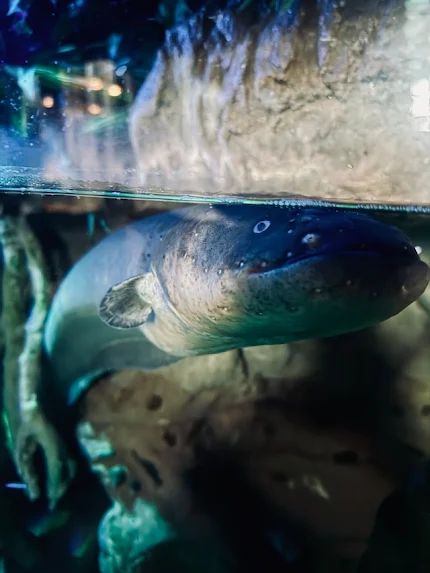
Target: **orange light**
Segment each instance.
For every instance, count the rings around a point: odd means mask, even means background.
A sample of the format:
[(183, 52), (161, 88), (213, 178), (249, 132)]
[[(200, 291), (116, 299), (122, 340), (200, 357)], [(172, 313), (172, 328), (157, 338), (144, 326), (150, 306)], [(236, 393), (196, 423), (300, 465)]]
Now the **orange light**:
[(87, 86), (88, 90), (94, 91), (98, 91), (102, 90), (104, 86), (103, 82), (100, 78), (94, 77), (92, 77), (87, 80)]
[(100, 114), (102, 110), (101, 106), (98, 105), (93, 103), (88, 106), (87, 111), (92, 115), (98, 115)]
[(51, 96), (45, 96), (42, 100), (42, 106), (49, 109), (53, 107), (54, 107), (54, 98)]
[(119, 85), (115, 84), (113, 84), (109, 86), (107, 90), (109, 95), (112, 97), (116, 97), (122, 94), (122, 89)]

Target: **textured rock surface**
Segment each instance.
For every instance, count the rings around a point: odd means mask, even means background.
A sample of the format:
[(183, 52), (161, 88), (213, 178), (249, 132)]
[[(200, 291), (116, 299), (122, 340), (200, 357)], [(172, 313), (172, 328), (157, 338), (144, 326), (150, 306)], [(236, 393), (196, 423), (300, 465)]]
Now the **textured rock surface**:
[(150, 74), (138, 93), (129, 116), (130, 134), (141, 184), (156, 184), (180, 191), (265, 194), (277, 196), (296, 194), (341, 200), (411, 203), (428, 203), (430, 198), (427, 182), (430, 171), (428, 156), (429, 132), (429, 46), (430, 12), (427, 3), (406, 1), (372, 3), (348, 0), (341, 2), (301, 3), (298, 11), (288, 10), (275, 15), (269, 13), (254, 26), (248, 26), (227, 12), (220, 13), (210, 24), (199, 15), (170, 32)]
[[(430, 204), (427, 182), (430, 171), (428, 148), (430, 133), (430, 8), (425, 0), (340, 0), (299, 0), (295, 2), (278, 1), (278, 7), (289, 6), (288, 10), (262, 11), (254, 24), (242, 14), (225, 11), (210, 17), (200, 13), (169, 31), (144, 83), (139, 88), (139, 70), (127, 70), (125, 109), (88, 91), (84, 102), (72, 95), (66, 97), (62, 116), (43, 127), (41, 145), (34, 150), (0, 132), (6, 151), (0, 176), (3, 187), (15, 188), (118, 191), (175, 196), (186, 192), (198, 195), (233, 195), (242, 194), (284, 198), (299, 195), (343, 201)], [(87, 77), (75, 81), (105, 80), (107, 86), (113, 79), (113, 66), (103, 61), (86, 69)], [(94, 209), (93, 200), (88, 200), (85, 209)], [(68, 211), (81, 209), (75, 204)]]

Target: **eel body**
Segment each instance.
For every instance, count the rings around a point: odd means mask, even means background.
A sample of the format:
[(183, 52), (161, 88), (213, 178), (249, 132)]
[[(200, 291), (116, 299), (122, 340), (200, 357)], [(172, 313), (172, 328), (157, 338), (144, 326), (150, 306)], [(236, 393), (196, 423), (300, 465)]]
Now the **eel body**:
[(217, 353), (238, 348), (289, 343), (296, 340), (331, 336), (368, 327), (395, 315), (419, 297), (428, 285), (429, 270), (403, 232), (364, 215), (345, 211), (237, 205), (210, 206), (198, 205), (159, 214), (133, 223), (109, 235), (91, 250), (70, 270), (55, 295), (45, 327), (44, 345), (54, 376), (65, 396), (71, 399), (91, 380), (105, 372), (128, 368), (154, 369), (174, 362), (183, 357)]

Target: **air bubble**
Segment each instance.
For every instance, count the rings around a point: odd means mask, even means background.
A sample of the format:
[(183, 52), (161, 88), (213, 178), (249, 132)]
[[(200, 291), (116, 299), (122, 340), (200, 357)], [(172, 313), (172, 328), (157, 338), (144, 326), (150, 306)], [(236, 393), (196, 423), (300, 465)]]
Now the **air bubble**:
[(308, 233), (303, 237), (301, 242), (309, 248), (312, 249), (316, 249), (320, 247), (321, 243), (321, 236), (315, 233)]
[(223, 270), (221, 269), (220, 268), (217, 272), (218, 275), (222, 275), (223, 274)]
[(244, 261), (240, 261), (239, 266), (240, 267), (242, 268), (245, 264), (245, 262)]

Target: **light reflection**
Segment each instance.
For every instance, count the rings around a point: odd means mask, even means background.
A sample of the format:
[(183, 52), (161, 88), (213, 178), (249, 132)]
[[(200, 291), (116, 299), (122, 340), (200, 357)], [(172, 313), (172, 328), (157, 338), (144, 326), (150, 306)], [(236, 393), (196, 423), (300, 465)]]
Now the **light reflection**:
[(54, 107), (54, 98), (51, 96), (44, 96), (42, 100), (42, 106), (46, 108), (50, 109)]
[(330, 499), (330, 495), (321, 481), (318, 476), (310, 475), (303, 475), (303, 484), (307, 489), (316, 495), (324, 499), (328, 500)]
[(87, 111), (92, 115), (98, 115), (101, 113), (102, 109), (100, 105), (93, 103), (88, 106)]
[(414, 97), (418, 97), (422, 98), (424, 97), (428, 97), (429, 90), (430, 86), (429, 80), (427, 78), (423, 78), (411, 84), (411, 95)]
[(87, 80), (87, 89), (91, 91), (99, 91), (103, 89), (104, 85), (102, 79), (96, 77), (92, 77)]
[(422, 121), (419, 127), (419, 131), (430, 131), (430, 82), (428, 78), (421, 78), (421, 79), (411, 84), (410, 93), (412, 98), (411, 113), (414, 118), (420, 118)]
[(122, 94), (122, 88), (117, 84), (113, 84), (109, 86), (107, 90), (108, 94), (112, 97), (116, 97)]
[(122, 65), (118, 67), (116, 71), (116, 75), (119, 77), (121, 77), (125, 74), (127, 70), (127, 66), (126, 65)]

